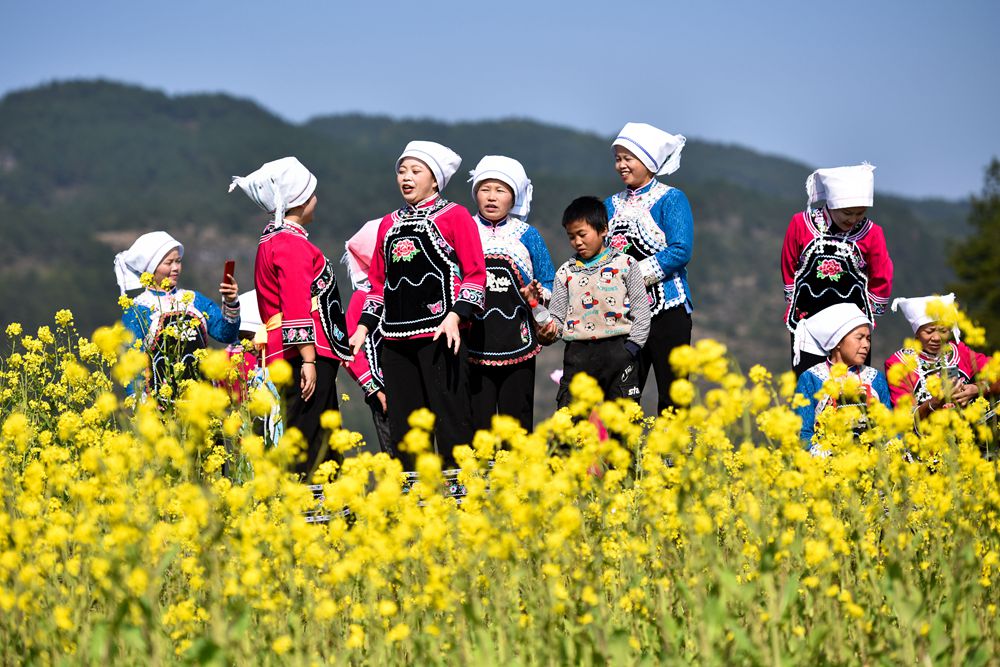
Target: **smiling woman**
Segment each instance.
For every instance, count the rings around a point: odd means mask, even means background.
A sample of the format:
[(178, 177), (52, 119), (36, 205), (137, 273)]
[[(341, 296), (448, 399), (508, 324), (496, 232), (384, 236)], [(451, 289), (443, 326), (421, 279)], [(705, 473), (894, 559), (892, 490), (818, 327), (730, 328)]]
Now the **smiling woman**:
[(943, 321), (932, 312), (936, 306), (939, 313), (955, 308), (955, 294), (912, 298), (898, 298), (893, 301), (892, 311), (900, 310), (911, 326), (919, 349), (907, 346), (899, 350), (886, 360), (885, 365), (893, 405), (899, 404), (907, 397), (912, 397), (914, 414), (917, 419), (923, 419), (936, 410), (955, 406), (964, 407), (979, 396), (994, 396), (1000, 392), (1000, 383), (978, 382), (980, 372), (987, 365), (988, 357), (975, 351), (959, 340), (959, 328)]
[(878, 402), (891, 409), (887, 380), (882, 372), (865, 365), (866, 356), (870, 353), (872, 324), (868, 316), (852, 303), (842, 303), (831, 306), (808, 318), (799, 321), (794, 338), (794, 363), (799, 363), (799, 357), (804, 352), (824, 356), (824, 360), (812, 366), (799, 377), (796, 392), (805, 397), (808, 403), (801, 405), (797, 411), (802, 420), (801, 437), (808, 447), (813, 439), (819, 415), (828, 408), (857, 408), (861, 413), (851, 424), (855, 430), (863, 430), (867, 423), (865, 416), (869, 405)]
[[(208, 335), (225, 344), (236, 343), (241, 320), (236, 279), (219, 284), (219, 291), (224, 300), (221, 308), (199, 292), (178, 288), (184, 251), (183, 245), (166, 232), (158, 231), (145, 234), (138, 238), (129, 249), (118, 254), (115, 259), (116, 275), (122, 296), (129, 290), (147, 288), (132, 299), (126, 300), (122, 321), (150, 357), (150, 365), (144, 378), (138, 378), (127, 386), (127, 393), (142, 392), (169, 401), (177, 390), (180, 380), (197, 376), (194, 352), (207, 346)], [(179, 373), (175, 372), (177, 362), (184, 369)]]
[(668, 186), (656, 179), (657, 175), (670, 175), (677, 171), (686, 140), (682, 135), (674, 135), (644, 123), (627, 123), (613, 142), (614, 166), (627, 189), (608, 198), (605, 203), (609, 220), (608, 242), (611, 247), (636, 259), (646, 287), (652, 316), (649, 337), (640, 353), (638, 383), (641, 392), (651, 368), (656, 378), (658, 399), (657, 407), (660, 412), (673, 404), (669, 392), (675, 376), (669, 361), (670, 352), (678, 346), (689, 344), (691, 339), (693, 304), (687, 278), (687, 265), (691, 258), (693, 246), (693, 218), (687, 197), (681, 190)]
[(486, 275), (483, 251), (476, 225), (466, 209), (439, 196), (462, 162), (460, 156), (441, 144), (426, 141), (411, 141), (396, 161), (396, 181), (406, 206), (385, 216), (380, 223), (368, 273), (371, 288), (365, 300), (360, 321), (349, 341), (355, 355), (359, 354), (369, 332), (379, 331), (384, 337), (380, 352), (390, 430), (391, 453), (404, 462), (405, 470), (414, 470), (415, 456), (398, 448), (409, 430), (409, 414), (421, 408), (428, 408), (438, 417), (434, 430), (438, 452), (447, 467), (454, 467), (453, 447), (471, 442), (473, 434), (468, 368), (468, 348), (464, 341), (470, 318), (483, 310)]
[[(874, 166), (866, 164), (817, 170), (807, 178), (808, 205), (806, 210), (793, 216), (786, 231), (781, 256), (781, 269), (786, 303), (785, 322), (789, 331), (794, 333), (798, 322), (836, 304), (851, 303), (858, 307), (870, 321), (884, 313), (892, 288), (893, 268), (882, 229), (865, 216), (874, 201)], [(792, 350), (796, 360), (792, 363), (796, 376), (823, 360), (822, 356)], [(821, 209), (813, 209), (812, 205), (820, 201), (826, 205)]]

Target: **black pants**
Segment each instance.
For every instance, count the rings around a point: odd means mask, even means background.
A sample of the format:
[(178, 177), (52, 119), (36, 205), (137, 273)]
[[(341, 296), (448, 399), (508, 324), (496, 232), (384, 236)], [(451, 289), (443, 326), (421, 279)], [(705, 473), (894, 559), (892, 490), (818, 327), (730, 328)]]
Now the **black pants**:
[(317, 356), (316, 361), (316, 387), (309, 401), (302, 401), (300, 385), (302, 365), (301, 357), (291, 361), (293, 380), (291, 384), (283, 389), (286, 411), (285, 429), (295, 427), (301, 432), (307, 445), (306, 461), (294, 464), (293, 470), (301, 476), (306, 483), (312, 483), (307, 477), (320, 463), (329, 460), (340, 460), (340, 454), (329, 449), (326, 437), (320, 425), (320, 418), (325, 411), (338, 409), (336, 379), (339, 363), (333, 359)]
[(388, 409), (392, 454), (401, 460), (405, 470), (414, 470), (414, 459), (410, 454), (398, 451), (398, 445), (409, 430), (408, 417), (415, 410), (425, 407), (435, 414), (435, 438), (436, 450), (445, 468), (455, 467), (452, 451), (456, 445), (471, 443), (473, 436), (471, 399), (469, 390), (468, 357), (464, 339), (457, 355), (447, 347), (446, 337), (442, 335), (436, 342), (429, 337), (405, 340), (384, 340), (381, 359)]
[(380, 402), (373, 396), (366, 399), (371, 411), (377, 437), (379, 442), (380, 450), (391, 455), (393, 453), (389, 421), (387, 412), (383, 412)]
[(490, 429), (493, 416), (497, 414), (508, 415), (517, 419), (526, 430), (531, 431), (533, 427), (534, 386), (536, 366), (536, 356), (528, 360), (507, 366), (488, 366), (470, 363), (469, 371), (474, 429)]
[(671, 386), (676, 377), (669, 361), (670, 354), (674, 347), (691, 344), (692, 319), (683, 304), (663, 311), (652, 318), (649, 337), (640, 354), (640, 364), (638, 382), (640, 390), (644, 389), (651, 366), (653, 370), (657, 386), (657, 409), (660, 413), (665, 409), (674, 405), (669, 396)]
[(563, 373), (556, 399), (558, 407), (565, 407), (572, 402), (569, 386), (574, 376), (581, 372), (588, 374), (596, 380), (603, 391), (606, 399), (629, 398), (638, 401), (641, 395), (638, 382), (639, 361), (633, 358), (624, 345), (626, 339), (625, 335), (616, 337), (589, 341), (568, 341), (564, 352)]

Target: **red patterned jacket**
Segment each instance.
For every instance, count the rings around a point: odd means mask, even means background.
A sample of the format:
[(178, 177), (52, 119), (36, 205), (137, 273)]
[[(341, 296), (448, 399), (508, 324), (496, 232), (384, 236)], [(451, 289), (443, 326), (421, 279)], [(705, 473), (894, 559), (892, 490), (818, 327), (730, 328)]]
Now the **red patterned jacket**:
[[(313, 343), (319, 356), (341, 360), (351, 358), (344, 311), (340, 298), (333, 265), (309, 239), (303, 227), (286, 220), (282, 225), (270, 224), (265, 228), (258, 245), (254, 276), (261, 319), (268, 326), (265, 364), (269, 365), (279, 359), (293, 359), (299, 355), (297, 345)], [(274, 320), (277, 315), (281, 315), (279, 327)]]

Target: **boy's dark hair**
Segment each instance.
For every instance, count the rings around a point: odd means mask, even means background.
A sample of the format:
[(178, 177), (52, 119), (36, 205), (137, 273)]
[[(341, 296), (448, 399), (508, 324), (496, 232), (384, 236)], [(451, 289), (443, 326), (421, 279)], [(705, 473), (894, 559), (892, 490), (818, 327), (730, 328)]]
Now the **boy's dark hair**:
[(590, 226), (598, 233), (604, 232), (608, 227), (608, 220), (606, 208), (602, 200), (593, 196), (581, 196), (572, 201), (565, 210), (562, 217), (562, 223), (564, 227), (575, 221), (581, 220)]

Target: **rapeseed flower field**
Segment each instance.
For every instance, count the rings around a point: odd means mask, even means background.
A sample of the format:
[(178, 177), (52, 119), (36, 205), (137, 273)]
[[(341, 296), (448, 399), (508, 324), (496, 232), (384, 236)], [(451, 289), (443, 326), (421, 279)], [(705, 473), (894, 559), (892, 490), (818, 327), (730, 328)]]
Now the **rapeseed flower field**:
[[(121, 387), (148, 363), (119, 326), (100, 329), (87, 339), (75, 332), (72, 313), (59, 311), (54, 325), (28, 335), (16, 324), (7, 327), (0, 372), (0, 662), (42, 664), (672, 664), (995, 664), (1000, 651), (1000, 499), (994, 422), (984, 421), (986, 401), (936, 412), (915, 431), (909, 406), (870, 409), (867, 430), (855, 436), (850, 409), (824, 412), (819, 431), (826, 458), (810, 455), (800, 444), (794, 378), (755, 367), (741, 375), (721, 345), (707, 340), (677, 351), (671, 359), (685, 377), (671, 388), (677, 412), (647, 417), (631, 402), (604, 402), (598, 386), (583, 375), (573, 380), (574, 403), (528, 433), (504, 417), (458, 452), (466, 494), (460, 503), (444, 494), (440, 460), (429, 452), (433, 414), (414, 413), (406, 445), (417, 454), (419, 482), (406, 492), (400, 464), (384, 455), (352, 454), (361, 437), (344, 429), (336, 412), (325, 416), (331, 447), (344, 453), (344, 464), (325, 463), (315, 474), (329, 522), (309, 523), (318, 504), (311, 491), (284, 472), (300, 448), (294, 430), (272, 445), (252, 433), (253, 418), (270, 413), (274, 400), (262, 389), (238, 404), (222, 386), (236, 367), (222, 352), (208, 352), (200, 362), (206, 382), (188, 382), (167, 406), (122, 401)], [(991, 382), (1000, 377), (1000, 354), (984, 370)], [(833, 379), (830, 393), (857, 389)]]

